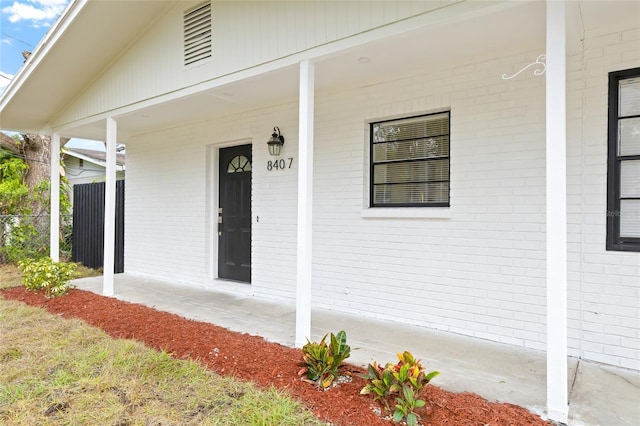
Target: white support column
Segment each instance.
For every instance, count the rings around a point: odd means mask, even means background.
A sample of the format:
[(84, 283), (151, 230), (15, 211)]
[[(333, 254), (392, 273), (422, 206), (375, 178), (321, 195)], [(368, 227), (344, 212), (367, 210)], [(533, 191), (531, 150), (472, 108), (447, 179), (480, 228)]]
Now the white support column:
[(116, 156), (117, 134), (117, 123), (113, 118), (109, 117), (106, 121), (106, 173), (105, 196), (104, 246), (103, 285), (103, 295), (108, 296), (114, 296), (114, 261), (115, 239), (115, 221), (116, 179)]
[(564, 1), (550, 0), (546, 3), (547, 8), (546, 29), (546, 212), (546, 254), (547, 274), (546, 278), (547, 318), (547, 417), (566, 424), (568, 416), (567, 301), (567, 192), (566, 141), (566, 50), (565, 5)]
[(314, 64), (308, 60), (302, 60), (300, 65), (299, 114), (299, 143), (298, 186), (297, 244), (297, 285), (296, 308), (296, 324), (295, 347), (302, 347), (311, 333), (311, 291), (312, 269), (312, 218), (313, 172), (313, 143), (314, 121)]
[(50, 258), (54, 261), (59, 262), (60, 226), (60, 134), (54, 133), (51, 138), (50, 155)]

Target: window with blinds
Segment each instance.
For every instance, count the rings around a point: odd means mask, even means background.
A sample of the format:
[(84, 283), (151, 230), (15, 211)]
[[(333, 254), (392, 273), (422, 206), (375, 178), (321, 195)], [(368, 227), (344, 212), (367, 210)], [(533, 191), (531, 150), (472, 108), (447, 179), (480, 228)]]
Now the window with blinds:
[(211, 2), (206, 2), (184, 12), (184, 19), (183, 23), (184, 35), (184, 65), (187, 66), (211, 58), (212, 54), (212, 6)]
[(449, 207), (450, 127), (450, 111), (413, 117), (370, 123), (371, 152), (370, 189), (370, 207)]
[(640, 251), (640, 68), (609, 73), (608, 173), (607, 250)]

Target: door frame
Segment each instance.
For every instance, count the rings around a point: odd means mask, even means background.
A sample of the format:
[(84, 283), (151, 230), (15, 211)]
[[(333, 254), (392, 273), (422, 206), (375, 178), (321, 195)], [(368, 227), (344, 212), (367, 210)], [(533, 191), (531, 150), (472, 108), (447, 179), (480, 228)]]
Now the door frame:
[[(250, 137), (241, 139), (231, 140), (218, 143), (213, 143), (206, 146), (206, 156), (207, 160), (206, 175), (206, 214), (207, 222), (205, 231), (207, 244), (207, 274), (209, 284), (217, 288), (224, 287), (224, 289), (234, 293), (251, 294), (251, 287), (250, 283), (244, 283), (225, 279), (219, 277), (218, 266), (218, 243), (217, 226), (220, 190), (219, 189), (219, 175), (220, 149), (243, 145), (252, 145), (252, 169), (255, 162), (255, 151), (253, 148), (253, 141)], [(252, 171), (252, 183), (255, 176)], [(253, 246), (251, 254), (253, 260)]]

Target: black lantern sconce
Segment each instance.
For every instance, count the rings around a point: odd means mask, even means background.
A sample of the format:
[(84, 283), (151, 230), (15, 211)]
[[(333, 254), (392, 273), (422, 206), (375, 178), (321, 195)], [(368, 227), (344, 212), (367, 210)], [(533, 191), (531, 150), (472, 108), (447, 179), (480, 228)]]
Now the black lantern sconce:
[(281, 149), (285, 141), (284, 137), (280, 134), (280, 130), (278, 127), (274, 127), (272, 136), (268, 142), (268, 148), (270, 156), (279, 156), (281, 152)]

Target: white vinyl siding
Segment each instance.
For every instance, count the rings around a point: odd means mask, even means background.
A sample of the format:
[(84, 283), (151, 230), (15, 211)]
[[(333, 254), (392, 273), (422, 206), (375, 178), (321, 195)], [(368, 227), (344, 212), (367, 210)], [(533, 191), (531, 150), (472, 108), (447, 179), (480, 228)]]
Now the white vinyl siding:
[[(135, 43), (122, 53), (113, 64), (57, 117), (55, 125), (82, 119), (172, 93), (183, 88), (272, 62), (319, 46), (323, 46), (396, 23), (457, 2), (446, 0), (437, 2), (429, 1), (394, 2), (376, 1), (221, 1), (211, 3), (211, 55), (215, 54), (215, 61), (206, 59), (185, 67), (184, 15), (190, 2), (180, 0), (149, 28), (145, 28)], [(191, 2), (193, 8), (201, 7), (202, 2)]]

